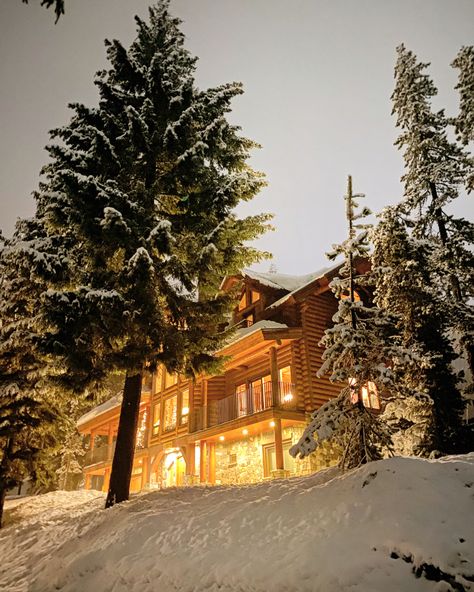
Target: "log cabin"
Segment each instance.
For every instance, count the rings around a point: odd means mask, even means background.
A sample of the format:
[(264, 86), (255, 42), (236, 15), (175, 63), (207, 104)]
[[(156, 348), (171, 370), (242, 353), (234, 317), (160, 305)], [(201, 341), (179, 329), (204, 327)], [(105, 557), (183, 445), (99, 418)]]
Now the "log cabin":
[[(216, 376), (200, 376), (192, 380), (169, 374), (162, 366), (144, 381), (131, 487), (132, 492), (148, 489), (198, 484), (246, 484), (274, 478), (307, 474), (337, 462), (337, 453), (328, 446), (321, 447), (317, 453), (301, 460), (290, 457), (289, 450), (299, 439), (313, 411), (339, 393), (341, 386), (330, 382), (327, 377), (317, 377), (323, 351), (319, 343), (337, 308), (337, 300), (328, 286), (340, 265), (302, 276), (258, 272), (246, 269), (239, 275), (228, 277), (222, 283), (223, 291), (240, 286), (240, 297), (233, 313), (233, 323), (239, 327), (226, 345), (217, 353), (225, 358), (223, 372)], [(81, 417), (77, 427), (90, 441), (84, 468), (86, 489), (107, 490), (121, 403), (119, 394)], [(368, 264), (362, 260), (358, 265), (362, 274)]]

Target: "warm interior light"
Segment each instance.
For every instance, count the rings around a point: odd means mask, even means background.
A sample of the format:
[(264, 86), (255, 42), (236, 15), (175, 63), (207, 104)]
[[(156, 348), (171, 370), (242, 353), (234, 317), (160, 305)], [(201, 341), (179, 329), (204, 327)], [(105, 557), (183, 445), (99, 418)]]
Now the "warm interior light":
[(249, 431), (248, 433), (248, 429), (243, 429), (242, 432), (243, 435), (248, 435)]
[(189, 407), (183, 407), (182, 410), (182, 414), (183, 416), (189, 414)]
[(219, 435), (219, 440), (222, 441), (226, 440), (225, 439), (225, 438), (222, 434), (220, 437)]
[(270, 421), (270, 427), (274, 427), (275, 426), (275, 422), (273, 421), (274, 420)]
[(293, 397), (292, 393), (286, 393), (288, 394), (284, 395), (283, 400), (285, 402), (290, 402), (293, 398)]

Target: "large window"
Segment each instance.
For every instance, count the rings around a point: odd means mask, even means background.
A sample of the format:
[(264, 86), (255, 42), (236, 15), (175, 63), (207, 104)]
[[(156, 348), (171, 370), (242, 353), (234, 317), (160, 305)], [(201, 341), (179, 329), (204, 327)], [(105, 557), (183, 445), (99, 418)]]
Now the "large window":
[(272, 397), (271, 376), (267, 375), (254, 381), (252, 381), (251, 386), (253, 409), (255, 413), (271, 407), (272, 405)]
[(161, 365), (159, 365), (156, 371), (155, 376), (155, 392), (161, 392), (163, 388), (163, 381), (164, 367)]
[(177, 395), (167, 398), (164, 402), (164, 408), (163, 421), (164, 431), (168, 431), (172, 430), (176, 428), (177, 414)]
[(161, 405), (159, 402), (153, 406), (153, 417), (152, 434), (154, 435), (158, 435), (159, 433), (160, 422), (161, 416)]
[(189, 413), (189, 389), (186, 389), (181, 392), (181, 424), (185, 424), (188, 423)]
[(244, 416), (248, 414), (247, 395), (247, 388), (245, 383), (236, 386), (237, 411), (238, 416)]
[(177, 384), (178, 378), (177, 374), (173, 373), (173, 374), (168, 373), (168, 371), (166, 371), (165, 378), (165, 389), (166, 389)]
[[(264, 475), (266, 477), (272, 477), (272, 472), (276, 470), (276, 455), (275, 444), (263, 445)], [(283, 442), (283, 460), (284, 470), (291, 472), (295, 472), (295, 460), (289, 453), (292, 444), (290, 439)]]
[[(360, 395), (361, 395), (363, 404), (366, 408), (378, 410), (380, 409), (380, 400), (378, 391), (377, 387), (374, 382), (368, 380), (365, 384), (360, 387)], [(354, 388), (356, 381), (354, 378), (349, 379), (349, 384), (351, 387), (351, 400), (355, 405), (358, 401), (359, 394), (356, 388)]]

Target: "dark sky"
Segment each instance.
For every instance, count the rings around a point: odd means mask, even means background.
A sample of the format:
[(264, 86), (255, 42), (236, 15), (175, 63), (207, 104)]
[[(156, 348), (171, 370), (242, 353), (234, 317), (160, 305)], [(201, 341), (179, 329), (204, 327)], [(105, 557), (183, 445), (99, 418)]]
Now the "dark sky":
[[(235, 100), (232, 120), (242, 126), (243, 133), (264, 146), (251, 159), (254, 167), (267, 173), (269, 186), (243, 212), (272, 211), (276, 230), (260, 241), (260, 247), (274, 252), (274, 264), (281, 273), (306, 273), (326, 265), (324, 253), (345, 235), (343, 199), (347, 174), (353, 174), (355, 191), (367, 193), (366, 203), (375, 211), (400, 198), (401, 156), (392, 145), (397, 133), (390, 115), (395, 47), (402, 41), (424, 61), (432, 61), (430, 71), (440, 92), (435, 107), (445, 107), (450, 115), (456, 112), (456, 73), (449, 65), (461, 45), (474, 44), (474, 0), (173, 0), (172, 11), (182, 18), (189, 49), (199, 57), (197, 80), (200, 88), (235, 80), (243, 81), (246, 93)], [(94, 72), (105, 65), (103, 38), (118, 38), (127, 46), (135, 36), (134, 13), (145, 17), (148, 0), (66, 0), (66, 15), (55, 25), (52, 11), (39, 8), (39, 0), (30, 0), (28, 7), (19, 0), (0, 0), (0, 227), (7, 236), (11, 234), (16, 217), (31, 216), (35, 206), (30, 193), (37, 187), (40, 169), (47, 159), (43, 148), (48, 141), (48, 130), (68, 122), (67, 102), (97, 103), (97, 93), (92, 82)], [(467, 216), (469, 212), (467, 203), (460, 203), (455, 209)], [(269, 262), (260, 265), (261, 270), (268, 270)]]

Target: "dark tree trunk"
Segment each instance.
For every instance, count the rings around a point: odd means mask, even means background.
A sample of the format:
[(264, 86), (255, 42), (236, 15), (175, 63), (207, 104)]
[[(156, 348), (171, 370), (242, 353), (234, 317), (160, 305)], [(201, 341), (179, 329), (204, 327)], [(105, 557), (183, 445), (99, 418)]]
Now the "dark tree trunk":
[(8, 487), (7, 488), (7, 484), (6, 476), (7, 476), (13, 450), (13, 437), (9, 437), (7, 441), (6, 445), (3, 451), (3, 456), (0, 468), (0, 529), (2, 526), (3, 514), (4, 508), (4, 504)]
[(107, 508), (121, 502), (129, 499), (129, 490), (132, 472), (140, 405), (142, 374), (137, 374), (131, 375), (127, 373), (124, 388), (115, 450), (105, 507)]
[(3, 524), (3, 517), (4, 505), (7, 491), (6, 488), (1, 488), (0, 491), (0, 528), (2, 528)]

